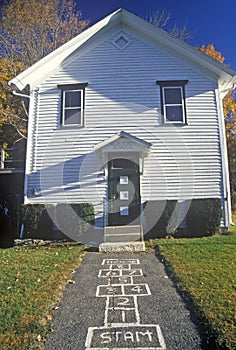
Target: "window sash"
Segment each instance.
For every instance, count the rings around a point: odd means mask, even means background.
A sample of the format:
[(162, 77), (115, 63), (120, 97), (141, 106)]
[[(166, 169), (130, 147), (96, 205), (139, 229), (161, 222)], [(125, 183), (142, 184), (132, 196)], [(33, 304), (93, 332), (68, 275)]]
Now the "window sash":
[[(82, 126), (83, 124), (83, 119), (84, 101), (83, 103), (84, 97), (84, 90), (82, 89), (72, 89), (70, 90), (63, 90), (62, 95), (63, 102), (62, 105), (62, 125), (70, 125), (68, 126), (77, 125)], [(80, 92), (80, 96), (78, 102), (78, 106), (66, 106), (66, 94), (70, 93), (74, 93), (75, 92)], [(67, 115), (72, 115), (68, 118), (67, 119)], [(78, 118), (78, 122), (76, 122), (76, 118)], [(71, 112), (74, 111), (75, 113)], [(67, 122), (70, 121), (71, 119), (71, 122)], [(74, 116), (74, 121), (73, 119)]]
[[(164, 122), (167, 123), (177, 123), (181, 124), (185, 123), (186, 118), (185, 115), (185, 114), (184, 95), (182, 86), (162, 86), (163, 106)], [(166, 95), (165, 95), (167, 88), (168, 90), (173, 89), (179, 89), (181, 94), (181, 103), (175, 103), (173, 100), (173, 103), (166, 103)], [(181, 107), (182, 115), (182, 116), (181, 120), (172, 120), (170, 119), (172, 118), (168, 117), (167, 110), (174, 109), (172, 108), (167, 108), (170, 107)], [(176, 110), (179, 110), (179, 108), (176, 108)]]

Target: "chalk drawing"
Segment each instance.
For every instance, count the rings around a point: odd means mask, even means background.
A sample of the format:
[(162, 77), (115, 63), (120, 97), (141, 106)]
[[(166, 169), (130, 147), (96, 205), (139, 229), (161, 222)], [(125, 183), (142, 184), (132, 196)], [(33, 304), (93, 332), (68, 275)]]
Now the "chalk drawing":
[(103, 259), (102, 263), (103, 269), (99, 270), (98, 277), (102, 278), (103, 284), (97, 286), (96, 297), (106, 298), (105, 314), (104, 321), (104, 326), (96, 327), (89, 327), (85, 345), (86, 350), (107, 350), (111, 349), (118, 350), (127, 350), (131, 349), (144, 350), (166, 350), (165, 342), (159, 325), (141, 325), (138, 304), (138, 298), (152, 295), (149, 286), (145, 283), (136, 283), (137, 278), (143, 277), (142, 269), (136, 267), (141, 264), (139, 259)]

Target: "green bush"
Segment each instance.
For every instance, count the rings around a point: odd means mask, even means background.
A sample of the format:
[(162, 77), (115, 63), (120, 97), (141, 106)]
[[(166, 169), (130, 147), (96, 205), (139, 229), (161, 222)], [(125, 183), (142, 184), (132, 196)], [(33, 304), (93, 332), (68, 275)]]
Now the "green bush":
[(91, 203), (63, 203), (61, 204), (57, 204), (56, 209), (56, 223), (59, 230), (70, 237), (73, 237), (76, 241), (82, 233), (83, 234), (89, 229), (91, 224), (93, 224), (94, 218), (94, 209)]
[(53, 237), (53, 221), (55, 217), (58, 228), (58, 230), (67, 235), (76, 239), (78, 235), (87, 231), (90, 226), (93, 222), (94, 218), (94, 210), (92, 205), (88, 203), (73, 203), (69, 204), (63, 203), (55, 206), (48, 204), (28, 204), (22, 206), (22, 222), (24, 225), (24, 236), (32, 238), (36, 238), (49, 239)]
[(25, 204), (27, 205), (22, 205), (21, 212), (22, 222), (24, 225), (24, 236), (26, 236), (32, 238), (50, 238), (48, 237), (52, 231), (52, 221), (49, 214), (50, 210), (54, 210), (52, 205), (38, 204)]
[(208, 199), (193, 199), (189, 208), (188, 212), (186, 216), (186, 220), (187, 230), (191, 236), (197, 237), (208, 236), (216, 234), (219, 230), (222, 216), (221, 201), (219, 198), (210, 198)]
[(147, 232), (145, 235), (145, 239), (158, 238), (164, 237), (169, 234), (174, 232), (178, 225), (179, 212), (176, 200), (169, 200), (165, 201), (149, 201), (145, 203), (144, 207), (145, 215), (147, 223)]

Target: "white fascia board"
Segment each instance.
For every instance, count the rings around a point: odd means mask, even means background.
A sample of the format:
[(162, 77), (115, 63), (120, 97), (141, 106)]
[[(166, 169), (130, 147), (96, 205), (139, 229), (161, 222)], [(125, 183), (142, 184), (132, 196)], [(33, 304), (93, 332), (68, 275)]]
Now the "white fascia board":
[(22, 91), (29, 84), (31, 89), (35, 88), (39, 83), (53, 71), (57, 70), (57, 67), (59, 67), (65, 59), (103, 28), (111, 24), (118, 23), (121, 19), (121, 8), (110, 15), (106, 17), (78, 35), (49, 54), (21, 73), (11, 80), (9, 83), (10, 86), (16, 86), (18, 90)]

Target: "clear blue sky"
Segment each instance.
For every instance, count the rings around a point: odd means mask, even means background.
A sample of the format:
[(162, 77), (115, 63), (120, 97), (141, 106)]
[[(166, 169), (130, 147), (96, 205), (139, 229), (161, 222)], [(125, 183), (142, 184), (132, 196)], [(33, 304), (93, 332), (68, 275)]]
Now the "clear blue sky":
[(82, 11), (83, 18), (89, 18), (92, 24), (98, 21), (107, 15), (119, 8), (123, 8), (141, 17), (145, 17), (149, 12), (159, 9), (164, 9), (171, 12), (172, 16), (172, 22), (180, 26), (186, 24), (193, 37), (190, 43), (195, 46), (200, 46), (204, 44), (214, 43), (216, 49), (221, 52), (225, 59), (225, 63), (230, 65), (231, 68), (236, 69), (236, 0), (140, 0), (76, 0), (78, 4), (78, 8)]

